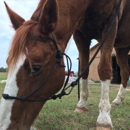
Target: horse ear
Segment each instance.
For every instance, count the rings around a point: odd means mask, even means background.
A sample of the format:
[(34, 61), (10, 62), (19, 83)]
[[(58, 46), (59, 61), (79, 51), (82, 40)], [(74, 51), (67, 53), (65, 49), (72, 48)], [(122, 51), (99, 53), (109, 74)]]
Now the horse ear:
[(6, 11), (7, 10), (9, 16), (12, 23), (13, 27), (15, 30), (21, 26), (25, 20), (13, 11), (10, 9), (6, 3), (5, 1), (4, 3), (6, 7)]
[(40, 26), (40, 31), (42, 31), (44, 33), (48, 34), (52, 32), (56, 27), (58, 16), (57, 9), (57, 5), (56, 0), (46, 0), (45, 4), (44, 4), (40, 18), (39, 24)]

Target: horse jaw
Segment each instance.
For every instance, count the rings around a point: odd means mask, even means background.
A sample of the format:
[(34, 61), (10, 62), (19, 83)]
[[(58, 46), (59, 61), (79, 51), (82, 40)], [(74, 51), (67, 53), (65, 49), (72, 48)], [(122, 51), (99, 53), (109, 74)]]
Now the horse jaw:
[[(19, 90), (17, 85), (16, 76), (20, 68), (23, 64), (26, 57), (21, 55), (18, 60), (16, 64), (15, 68), (12, 72), (12, 70), (9, 70), (8, 76), (5, 88), (3, 93), (5, 94), (9, 94), (11, 96), (17, 96), (18, 90)], [(11, 123), (11, 119), (10, 121), (11, 115), (11, 110), (12, 112), (13, 102), (14, 104), (15, 100), (6, 100), (2, 98), (1, 100), (0, 107), (0, 130), (6, 130), (9, 126)]]

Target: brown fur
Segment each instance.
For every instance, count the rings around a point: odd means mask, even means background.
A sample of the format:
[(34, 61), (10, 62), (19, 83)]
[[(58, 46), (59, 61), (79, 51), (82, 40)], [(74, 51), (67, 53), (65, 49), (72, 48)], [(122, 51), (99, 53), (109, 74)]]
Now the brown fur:
[[(25, 20), (14, 12), (14, 11), (11, 10), (6, 3), (7, 2), (4, 2), (9, 16), (11, 21), (12, 21), (13, 28), (16, 30), (18, 28), (20, 27), (18, 26), (21, 26)], [(15, 20), (14, 17), (13, 16), (15, 16)]]
[[(27, 57), (20, 69), (17, 75), (17, 83), (19, 88), (18, 97), (29, 94), (31, 92), (42, 83), (42, 82), (52, 69), (56, 63), (56, 50), (54, 44), (48, 39), (52, 38), (51, 32), (53, 32), (58, 42), (58, 46), (60, 50), (64, 52), (70, 37), (74, 33), (74, 38), (76, 42), (77, 47), (79, 51), (79, 57), (81, 65), (81, 72), (87, 64), (89, 60), (89, 47), (92, 39), (94, 38), (101, 42), (110, 24), (117, 7), (119, 0), (100, 0), (100, 2), (95, 0), (68, 0), (70, 1), (62, 0), (41, 0), (36, 10), (31, 17), (39, 18), (39, 21), (30, 20), (26, 22), (19, 16), (15, 13), (6, 5), (7, 9), (9, 15), (14, 28), (16, 29), (16, 33), (12, 42), (10, 52), (9, 51), (8, 64), (10, 70), (12, 66), (14, 67), (20, 55), (23, 54), (27, 55)], [(122, 2), (119, 13), (109, 34), (101, 50), (101, 59), (98, 68), (99, 76), (102, 81), (104, 81), (111, 78), (111, 54), (113, 46), (120, 47), (129, 46), (129, 39), (130, 35), (129, 31), (130, 27), (128, 24), (130, 20), (129, 10), (130, 0), (122, 0)], [(29, 129), (34, 120), (45, 102), (41, 103), (35, 103), (15, 101), (12, 111), (11, 121), (12, 121), (8, 129), (13, 129), (13, 128), (21, 130), (25, 129)], [(34, 99), (44, 99), (48, 98), (57, 92), (62, 86), (64, 79), (65, 73), (64, 69), (59, 66), (58, 67), (47, 83), (36, 93), (29, 98)], [(130, 49), (120, 49), (116, 49), (118, 62), (121, 68), (122, 83), (125, 87), (128, 77), (129, 72), (125, 75), (126, 70), (122, 69), (125, 68), (121, 57), (123, 57), (124, 61), (127, 65), (127, 70), (129, 70), (128, 63), (125, 57)], [(36, 75), (30, 75), (28, 70), (33, 64), (37, 64), (42, 66), (40, 73)], [(39, 37), (41, 37), (46, 40), (42, 42), (34, 40), (29, 39), (30, 34)], [(89, 70), (81, 77), (86, 80)], [(26, 48), (28, 49), (28, 53), (26, 52)], [(16, 19), (17, 23), (14, 22)], [(63, 58), (62, 61), (63, 64)]]

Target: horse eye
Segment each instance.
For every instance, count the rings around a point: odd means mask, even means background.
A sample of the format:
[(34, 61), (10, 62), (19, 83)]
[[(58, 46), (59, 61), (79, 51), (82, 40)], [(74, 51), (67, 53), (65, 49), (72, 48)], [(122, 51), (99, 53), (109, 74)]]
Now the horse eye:
[(32, 65), (32, 69), (31, 72), (32, 74), (36, 74), (36, 73), (40, 72), (41, 68), (41, 66), (39, 65)]

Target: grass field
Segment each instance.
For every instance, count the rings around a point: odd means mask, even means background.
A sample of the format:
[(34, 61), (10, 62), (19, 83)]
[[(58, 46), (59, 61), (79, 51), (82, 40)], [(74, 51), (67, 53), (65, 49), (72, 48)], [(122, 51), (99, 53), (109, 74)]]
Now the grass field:
[[(58, 100), (52, 100), (47, 102), (42, 109), (39, 114), (37, 118), (34, 123), (34, 126), (39, 130), (94, 130), (99, 111), (98, 106), (100, 98), (101, 88), (100, 89), (100, 84), (90, 84), (89, 87), (90, 94), (88, 100), (88, 111), (84, 113), (81, 114), (73, 112), (77, 103), (77, 88), (75, 88), (71, 95), (63, 97), (61, 100), (57, 99)], [(115, 130), (130, 130), (130, 91), (127, 91), (126, 97), (124, 101), (121, 105), (117, 106), (112, 106), (111, 112), (111, 116), (114, 128), (112, 129)], [(115, 98), (119, 88), (119, 86), (115, 85), (111, 85), (110, 88), (110, 101), (111, 101)], [(6, 75), (2, 73), (0, 73), (0, 80), (3, 79), (5, 79)], [(3, 86), (5, 85), (0, 84), (0, 95), (2, 92), (4, 87)]]

